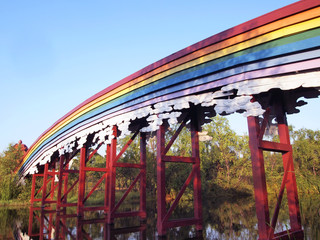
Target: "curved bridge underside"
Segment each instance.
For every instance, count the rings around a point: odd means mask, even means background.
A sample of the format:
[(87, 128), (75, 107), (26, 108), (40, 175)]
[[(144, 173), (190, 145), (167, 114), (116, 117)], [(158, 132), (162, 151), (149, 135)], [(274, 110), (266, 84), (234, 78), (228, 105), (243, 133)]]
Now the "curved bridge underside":
[[(96, 94), (69, 112), (55, 123), (38, 138), (30, 148), (21, 165), (18, 173), (20, 177), (37, 172), (40, 166), (50, 161), (52, 156), (72, 151), (76, 148), (81, 148), (89, 136), (93, 139), (92, 144), (107, 143), (112, 140), (112, 127), (116, 125), (120, 131), (120, 137), (125, 136), (132, 132), (136, 124), (142, 124), (141, 132), (151, 132), (157, 130), (165, 119), (170, 125), (179, 122), (183, 112), (188, 111), (194, 106), (201, 110), (200, 123), (204, 123), (208, 117), (218, 114), (230, 114), (236, 112), (240, 112), (247, 116), (258, 116), (264, 112), (267, 93), (272, 89), (281, 89), (285, 97), (285, 110), (288, 114), (298, 112), (296, 107), (303, 104), (296, 101), (300, 97), (317, 97), (320, 84), (320, 4), (319, 0), (303, 0), (247, 22), (208, 38), (171, 55), (146, 67)], [(252, 102), (252, 95), (257, 100)]]

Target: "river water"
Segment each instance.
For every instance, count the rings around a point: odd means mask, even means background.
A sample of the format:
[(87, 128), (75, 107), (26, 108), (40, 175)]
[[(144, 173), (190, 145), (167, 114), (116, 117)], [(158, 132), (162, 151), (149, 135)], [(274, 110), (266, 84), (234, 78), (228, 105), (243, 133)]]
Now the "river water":
[[(59, 231), (68, 239), (100, 239), (158, 239), (156, 228), (156, 210), (155, 201), (148, 201), (147, 205), (148, 217), (146, 223), (140, 223), (139, 218), (121, 219), (117, 219), (114, 226), (107, 225), (100, 220), (100, 222), (80, 221), (77, 217), (61, 218), (57, 221), (57, 217), (55, 211), (42, 211), (36, 208), (0, 208), (0, 239), (29, 239), (31, 235), (33, 239), (40, 239), (40, 234), (42, 230), (44, 239), (54, 239), (57, 228), (57, 222), (61, 223)], [(247, 198), (229, 200), (219, 199), (207, 199), (203, 201), (203, 225), (204, 229), (201, 236), (198, 236), (193, 226), (173, 228), (168, 230), (167, 239), (258, 239), (257, 226), (257, 222), (253, 198), (249, 197)], [(302, 223), (304, 231), (305, 239), (320, 239), (320, 199), (318, 195), (303, 195), (300, 199), (300, 204)], [(193, 211), (192, 202), (183, 202), (174, 213), (174, 217), (191, 217)], [(276, 228), (276, 232), (280, 232), (285, 230), (289, 227), (288, 214), (286, 210), (280, 210), (279, 221)], [(103, 213), (95, 212), (88, 212), (85, 219), (103, 219)], [(130, 211), (135, 208), (135, 204), (127, 204), (123, 207)], [(74, 213), (76, 209), (68, 208), (66, 213), (70, 214)], [(270, 208), (274, 207), (274, 203), (270, 202)], [(281, 208), (286, 209), (285, 203)], [(40, 225), (43, 226), (40, 230)]]

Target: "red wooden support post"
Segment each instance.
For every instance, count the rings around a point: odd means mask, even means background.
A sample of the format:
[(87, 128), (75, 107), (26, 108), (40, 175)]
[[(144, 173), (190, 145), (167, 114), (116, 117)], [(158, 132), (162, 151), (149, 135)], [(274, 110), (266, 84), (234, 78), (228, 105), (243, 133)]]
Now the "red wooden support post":
[[(107, 180), (108, 185), (108, 189), (105, 189), (107, 197), (107, 204), (105, 201), (105, 205), (108, 204), (108, 208), (105, 211), (107, 215), (107, 224), (113, 224), (114, 218), (127, 217), (139, 216), (141, 221), (146, 219), (146, 137), (145, 133), (140, 133), (140, 164), (132, 163), (118, 162), (118, 161), (128, 148), (135, 138), (139, 133), (139, 129), (138, 128), (121, 150), (117, 154), (117, 137), (118, 131), (116, 125), (113, 128), (113, 137), (111, 140), (111, 144), (107, 144), (107, 163), (108, 169), (107, 173), (105, 177)], [(116, 167), (131, 168), (135, 168), (140, 169), (139, 173), (117, 203), (115, 201), (116, 172)], [(117, 211), (130, 192), (134, 189), (134, 187), (139, 180), (140, 182), (140, 202), (139, 211), (121, 212)]]
[[(36, 193), (36, 178), (38, 177), (42, 177), (43, 179), (44, 175), (45, 174), (33, 174), (34, 179), (32, 180), (34, 181), (33, 184), (32, 189), (33, 187), (34, 194), (32, 194), (32, 199), (33, 203), (36, 202), (41, 202), (42, 200), (42, 192), (44, 187), (44, 183)], [(36, 198), (36, 196), (40, 195), (41, 192), (41, 196), (38, 197), (40, 198)]]
[(60, 240), (62, 235), (63, 236), (64, 236), (63, 232), (60, 230), (63, 230), (63, 227), (61, 227), (61, 219), (60, 212), (57, 211), (56, 215), (55, 226), (55, 240)]
[(79, 176), (78, 194), (77, 213), (78, 217), (83, 217), (83, 215), (84, 209), (83, 211), (84, 206), (85, 188), (85, 171), (84, 169), (86, 165), (87, 149), (86, 147), (82, 147), (80, 151), (80, 157)]
[(48, 171), (48, 163), (46, 163), (44, 169), (43, 185), (42, 194), (41, 207), (45, 207), (45, 202), (47, 189), (47, 185)]
[(251, 153), (252, 168), (254, 187), (255, 198), (256, 208), (256, 212), (258, 220), (258, 227), (259, 235), (260, 239), (267, 239), (269, 231), (270, 221), (268, 202), (268, 198), (266, 182), (263, 153), (263, 150), (259, 148), (259, 142), (260, 128), (259, 121), (258, 117), (249, 116), (247, 119), (248, 123), (249, 137), (249, 145)]
[[(65, 159), (67, 163), (68, 160), (68, 163), (62, 168), (63, 174), (63, 180), (64, 184), (63, 189), (63, 195), (61, 199), (61, 201), (66, 207), (68, 196), (68, 184), (69, 172), (68, 174), (69, 166), (69, 159)], [(64, 214), (66, 214), (66, 209), (65, 207), (63, 208)]]
[(68, 195), (78, 182), (80, 177), (76, 180), (74, 182), (71, 186), (72, 187), (68, 188), (68, 181), (69, 173), (79, 173), (79, 171), (77, 170), (69, 170), (69, 164), (70, 160), (75, 156), (71, 156), (68, 154), (60, 156), (59, 167), (59, 171), (55, 173), (59, 176), (58, 177), (57, 192), (56, 211), (62, 211), (62, 215), (66, 215), (66, 207), (69, 206), (78, 206), (78, 203), (67, 203)]
[(52, 232), (54, 228), (53, 225), (53, 213), (51, 210), (49, 214), (49, 219), (46, 220), (48, 220), (47, 225), (47, 239), (52, 239)]
[(104, 229), (103, 227), (104, 235), (104, 240), (112, 240), (115, 238), (112, 238), (112, 230), (113, 226), (109, 224), (104, 224)]
[(61, 232), (60, 225), (60, 219), (61, 201), (62, 192), (63, 176), (63, 170), (64, 160), (65, 158), (63, 154), (61, 157), (60, 155), (59, 164), (58, 181), (57, 197), (56, 212), (57, 212), (56, 219), (56, 225), (55, 232), (56, 236), (55, 239), (60, 239), (60, 230)]
[(44, 208), (41, 209), (40, 218), (40, 229), (39, 236), (40, 240), (43, 240), (44, 238), (44, 226), (45, 228), (44, 220), (44, 216), (45, 216), (44, 212)]
[(192, 152), (192, 156), (195, 160), (195, 162), (193, 165), (193, 170), (195, 173), (193, 185), (194, 189), (194, 215), (197, 220), (196, 226), (196, 230), (201, 231), (202, 229), (202, 208), (201, 187), (201, 180), (200, 161), (200, 157), (199, 144), (198, 125), (197, 118), (194, 114), (192, 117), (191, 126), (191, 130)]
[(53, 163), (53, 165), (51, 173), (51, 181), (50, 196), (50, 200), (52, 201), (54, 200), (55, 180), (55, 173), (56, 175), (55, 169), (56, 171), (55, 167), (55, 163)]
[(141, 220), (145, 220), (147, 215), (146, 210), (146, 133), (140, 133), (140, 162), (141, 166), (140, 173), (141, 173), (140, 178), (140, 211), (142, 215), (140, 217)]
[[(66, 212), (62, 213), (62, 211), (59, 212), (57, 212), (56, 218), (55, 233), (54, 231), (55, 236), (54, 240), (59, 240), (66, 239), (68, 236), (68, 239), (75, 239), (73, 231), (73, 228), (69, 228), (66, 224), (67, 224), (67, 218), (71, 219), (76, 218), (77, 222), (79, 218), (78, 218), (75, 216), (66, 215)], [(66, 209), (65, 207), (64, 210)]]
[[(100, 143), (95, 150), (93, 150), (89, 155), (89, 152), (87, 148), (84, 153), (83, 147), (80, 158), (79, 179), (79, 195), (80, 199), (78, 199), (78, 209), (80, 214), (79, 216), (83, 215), (84, 210), (85, 211), (93, 211), (102, 210), (106, 211), (106, 204), (105, 204), (101, 206), (95, 206), (93, 207), (85, 206), (85, 203), (88, 199), (96, 190), (99, 185), (105, 180), (107, 170), (106, 168), (88, 167), (86, 165), (102, 145), (104, 143)], [(89, 190), (87, 195), (86, 193), (85, 186), (86, 171), (100, 172), (104, 172), (104, 173), (101, 177), (91, 189), (86, 189)], [(66, 196), (67, 194), (73, 187), (77, 182), (77, 180), (71, 187), (65, 195)], [(66, 173), (77, 172), (74, 170), (67, 170)], [(73, 204), (64, 204), (67, 206), (68, 205), (69, 206)]]
[(58, 240), (59, 240), (62, 234), (61, 231), (60, 221), (61, 217), (60, 216), (60, 212), (58, 211), (56, 212), (55, 227), (55, 238), (53, 239)]
[(36, 176), (34, 173), (32, 176), (32, 185), (31, 194), (31, 198), (30, 203), (31, 201), (31, 206), (33, 205), (35, 197), (35, 190), (36, 180)]
[[(285, 187), (286, 185), (288, 203), (290, 220), (290, 224), (292, 229), (297, 230), (301, 229), (301, 220), (299, 206), (298, 198), (298, 194), (294, 169), (292, 153), (292, 148), (291, 151), (286, 152), (282, 154), (284, 169), (288, 164), (288, 169), (286, 182)], [(277, 106), (277, 114), (276, 118), (278, 123), (278, 130), (280, 142), (284, 144), (290, 145), (290, 138), (289, 131), (287, 123), (286, 116), (281, 106)]]
[[(165, 128), (163, 124), (157, 132), (157, 214), (157, 227), (159, 236), (165, 235), (168, 228), (191, 225), (195, 225), (197, 231), (202, 231), (202, 213), (201, 190), (200, 160), (197, 115), (191, 115), (191, 139), (192, 155), (191, 157), (173, 156), (168, 156), (166, 155), (171, 146), (180, 133), (187, 121), (190, 117), (186, 116), (181, 125), (165, 147)], [(166, 193), (165, 184), (166, 186), (165, 175), (165, 162), (178, 162), (182, 164), (192, 164), (192, 170), (167, 212), (166, 208), (166, 203), (165, 199)], [(193, 179), (194, 201), (194, 218), (169, 220), (172, 213), (177, 206), (186, 189)]]
[(113, 139), (111, 140), (109, 164), (109, 190), (108, 188), (109, 193), (108, 202), (109, 206), (108, 210), (107, 221), (108, 224), (113, 224), (114, 220), (114, 217), (113, 210), (115, 206), (115, 194), (116, 174), (116, 167), (114, 166), (115, 160), (117, 156), (117, 135), (118, 131), (116, 126), (113, 126)]
[[(266, 112), (262, 125), (260, 126), (258, 117), (248, 117), (249, 135), (249, 142), (251, 153), (253, 177), (255, 191), (256, 209), (258, 220), (259, 239), (271, 239), (290, 238), (299, 239), (303, 238), (303, 232), (301, 226), (301, 222), (295, 173), (294, 172), (292, 153), (292, 148), (290, 141), (289, 131), (285, 114), (282, 103), (281, 95), (275, 95), (273, 108), (278, 125), (278, 131), (280, 142), (271, 142), (263, 140), (263, 136), (268, 119), (269, 109)], [(269, 216), (268, 198), (267, 193), (265, 173), (264, 166), (263, 151), (272, 151), (282, 153), (284, 172), (277, 201), (271, 222)], [(274, 233), (285, 188), (287, 189), (287, 196), (289, 209), (290, 223), (291, 229), (280, 233)]]
[(162, 236), (166, 234), (166, 229), (162, 221), (163, 221), (164, 218), (166, 213), (166, 203), (165, 198), (166, 194), (165, 189), (165, 163), (163, 160), (163, 151), (165, 148), (165, 126), (163, 125), (162, 124), (157, 132), (157, 227), (158, 233), (161, 237)]
[(33, 222), (34, 216), (33, 211), (34, 213), (34, 209), (33, 205), (31, 205), (29, 211), (29, 220), (28, 231), (28, 235), (30, 238), (35, 236), (36, 235), (32, 233)]
[(82, 219), (83, 221), (82, 217), (78, 217), (77, 220), (77, 229), (76, 227), (77, 231), (76, 238), (78, 240), (82, 240), (83, 238), (83, 233), (82, 235), (83, 231), (83, 226)]
[(59, 211), (60, 211), (61, 205), (62, 189), (63, 179), (63, 175), (64, 171), (63, 173), (64, 160), (65, 158), (63, 154), (60, 158), (59, 165), (58, 183), (57, 197), (57, 201), (56, 210)]
[(66, 203), (67, 202), (67, 198), (68, 184), (69, 173), (64, 171), (66, 169), (67, 171), (69, 168), (69, 163), (67, 164), (66, 165), (64, 170), (63, 168), (63, 172), (65, 172), (63, 176), (64, 186), (64, 196), (62, 200), (63, 203)]
[(111, 144), (107, 144), (106, 149), (106, 166), (107, 172), (105, 174), (105, 190), (104, 207), (104, 212), (108, 217), (109, 201), (109, 191), (110, 173), (110, 162), (111, 154), (110, 156), (111, 148)]

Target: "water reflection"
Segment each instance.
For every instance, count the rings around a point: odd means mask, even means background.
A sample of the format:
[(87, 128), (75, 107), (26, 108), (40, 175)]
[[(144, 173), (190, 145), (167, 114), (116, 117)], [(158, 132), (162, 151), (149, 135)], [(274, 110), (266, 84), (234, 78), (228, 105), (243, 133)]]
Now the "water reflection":
[[(29, 214), (29, 219), (28, 236), (34, 239), (103, 239), (110, 240), (117, 239), (121, 240), (128, 239), (139, 239), (143, 240), (150, 239), (203, 239), (203, 235), (202, 232), (195, 231), (192, 227), (187, 227), (171, 229), (167, 236), (165, 237), (158, 236), (154, 224), (156, 218), (151, 218), (146, 222), (142, 222), (138, 219), (131, 218), (125, 219), (116, 219), (114, 225), (107, 224), (107, 220), (103, 212), (94, 212), (88, 213), (82, 218), (76, 216), (75, 209), (65, 209), (59, 212), (56, 212), (54, 205), (46, 208), (30, 207)], [(98, 217), (99, 218), (92, 219), (92, 217)]]
[[(146, 239), (151, 240), (158, 239), (156, 228), (156, 207), (153, 200), (147, 203), (148, 218), (146, 222), (141, 223), (139, 218), (128, 218), (116, 219), (114, 226), (106, 225), (103, 212), (87, 212), (84, 219), (77, 218), (75, 214), (76, 208), (68, 208), (58, 213), (55, 210), (55, 206), (53, 205), (44, 209), (34, 207), (29, 209), (0, 209), (0, 239), (22, 239), (22, 237), (36, 239)], [(234, 199), (230, 200), (222, 199), (205, 198), (203, 204), (203, 220), (204, 222), (202, 235), (198, 235), (193, 226), (174, 228), (169, 230), (166, 239), (170, 240), (179, 239), (258, 239), (257, 228), (257, 222), (255, 212), (255, 206), (252, 198)], [(311, 197), (306, 195), (301, 198), (300, 207), (305, 239), (320, 239), (320, 201), (317, 195)], [(285, 210), (280, 212), (279, 221), (277, 227), (277, 231), (287, 230), (288, 225), (288, 215), (286, 211), (287, 207), (282, 205)], [(192, 203), (184, 202), (175, 213), (175, 216), (186, 217), (193, 211), (192, 207)], [(273, 209), (274, 203), (270, 202), (270, 207)], [(93, 222), (87, 219), (95, 219)]]
[[(30, 207), (29, 224), (28, 235), (34, 239), (104, 239), (108, 240), (119, 239), (147, 239), (146, 232), (146, 223), (141, 223), (136, 226), (121, 228), (117, 228), (113, 225), (107, 224), (105, 217), (94, 219), (86, 219), (78, 217), (74, 213), (70, 213), (66, 208), (60, 212), (56, 212), (54, 208), (48, 207), (43, 209), (39, 208)], [(99, 215), (103, 216), (103, 212)]]

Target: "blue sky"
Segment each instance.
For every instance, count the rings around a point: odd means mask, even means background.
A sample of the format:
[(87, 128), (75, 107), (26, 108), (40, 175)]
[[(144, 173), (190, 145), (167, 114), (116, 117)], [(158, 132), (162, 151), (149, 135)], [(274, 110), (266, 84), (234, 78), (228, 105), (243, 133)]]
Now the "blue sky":
[[(36, 138), (62, 116), (79, 104), (99, 91), (144, 67), (183, 48), (236, 25), (294, 2), (290, 0), (274, 0), (264, 1), (248, 0), (236, 1), (195, 0), (121, 1), (77, 1), (73, 0), (65, 1), (4, 1), (0, 2), (0, 84), (1, 88), (0, 101), (0, 153), (10, 144), (22, 140), (29, 147)], [(246, 132), (246, 118), (237, 115), (232, 117), (232, 127), (240, 133)], [(313, 123), (309, 118), (288, 118), (294, 126), (316, 128), (316, 118)], [(311, 112), (313, 108), (308, 106), (302, 111)]]

